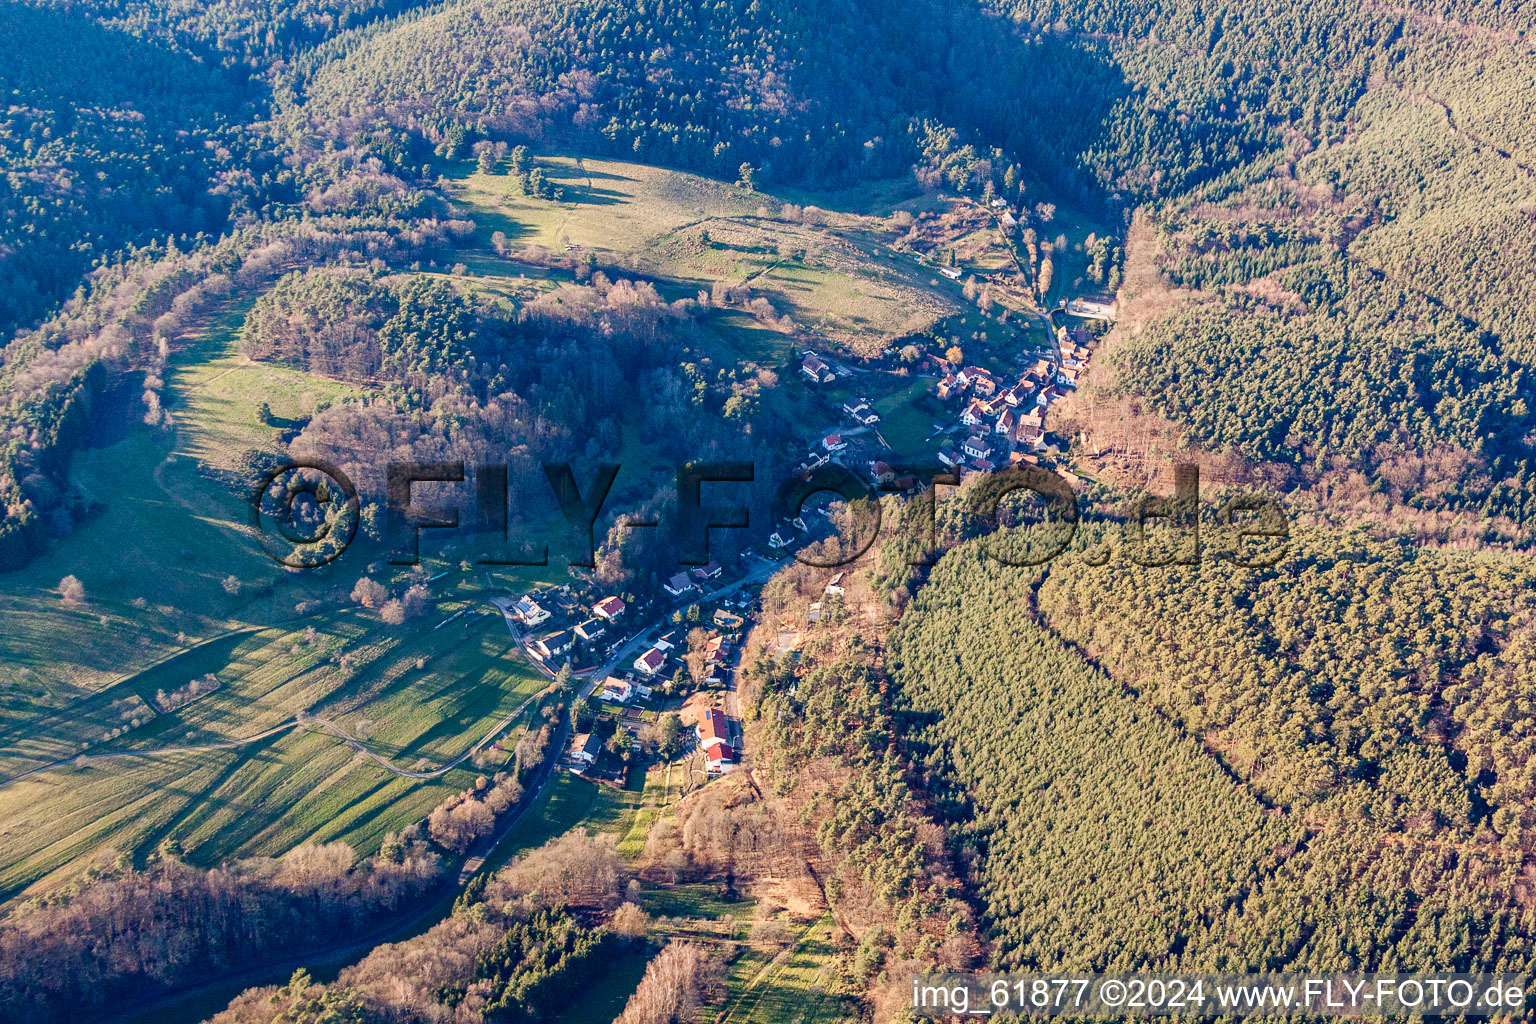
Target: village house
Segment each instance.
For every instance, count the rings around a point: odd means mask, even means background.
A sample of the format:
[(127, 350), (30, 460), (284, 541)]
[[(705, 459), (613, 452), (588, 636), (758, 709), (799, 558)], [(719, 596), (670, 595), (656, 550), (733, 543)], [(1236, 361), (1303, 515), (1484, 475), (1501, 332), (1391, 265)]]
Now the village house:
[(626, 608), (625, 603), (619, 598), (615, 596), (609, 596), (604, 598), (591, 607), (594, 615), (609, 622), (616, 622), (623, 614)]
[(693, 575), (699, 580), (704, 581), (716, 579), (720, 577), (723, 571), (718, 562), (712, 560), (705, 565), (692, 569)]
[(560, 630), (535, 640), (530, 646), (532, 654), (542, 661), (549, 661), (569, 652), (573, 646), (574, 640), (572, 634), (565, 630)]
[(585, 621), (575, 627), (575, 635), (584, 641), (589, 642), (596, 640), (605, 634), (606, 628), (599, 619), (594, 618)]
[(668, 651), (674, 649), (678, 640), (678, 636), (677, 631), (673, 630), (666, 633), (657, 638), (653, 644), (656, 648), (664, 651)]
[(1004, 394), (1004, 400), (1007, 405), (1014, 407), (1021, 407), (1031, 405), (1038, 387), (1035, 383), (1026, 378), (1022, 379)]
[(639, 688), (629, 680), (610, 675), (604, 680), (599, 699), (612, 703), (627, 704), (639, 694)]
[(838, 434), (831, 434), (822, 439), (822, 446), (830, 453), (844, 451), (848, 446), (847, 442)]
[(964, 462), (964, 456), (950, 448), (946, 448), (939, 451), (937, 455), (938, 460), (946, 466), (952, 468), (959, 465)]
[(844, 592), (843, 582), (846, 576), (846, 572), (837, 572), (828, 582), (824, 588), (824, 593), (829, 595), (842, 596)]
[(952, 267), (946, 266), (940, 268), (940, 273), (948, 279), (958, 281), (962, 275), (962, 271), (957, 267)]
[(868, 425), (879, 422), (880, 417), (871, 409), (867, 398), (859, 398), (843, 403), (842, 408), (847, 415), (859, 424)]
[(966, 426), (971, 427), (978, 426), (989, 417), (983, 404), (979, 400), (973, 399), (962, 414), (959, 421)]
[(719, 664), (723, 661), (729, 649), (728, 641), (722, 636), (711, 637), (706, 643), (705, 652), (705, 661), (707, 665)]
[(887, 463), (877, 460), (872, 463), (870, 468), (872, 477), (877, 485), (886, 485), (892, 483), (895, 477), (894, 469)]
[(1037, 419), (1027, 417), (1021, 419), (1012, 436), (1012, 443), (1017, 448), (1031, 448), (1039, 450), (1045, 447), (1043, 424)]
[(661, 650), (653, 647), (634, 660), (634, 669), (647, 677), (655, 677), (661, 670), (666, 662), (666, 653)]
[(617, 677), (610, 676), (605, 682), (599, 696), (601, 700), (612, 703), (627, 704), (634, 695), (634, 686), (629, 682)]
[(1079, 376), (1081, 371), (1077, 367), (1063, 366), (1058, 368), (1056, 378), (1058, 384), (1075, 389), (1078, 384)]
[(735, 765), (736, 755), (731, 745), (731, 732), (728, 720), (722, 711), (715, 709), (707, 709), (695, 729), (699, 747), (704, 752), (709, 773), (716, 774), (729, 770)]
[(807, 618), (809, 622), (817, 622), (821, 620), (823, 616), (823, 607), (821, 601), (811, 603), (808, 609)]
[(974, 459), (987, 459), (991, 457), (993, 450), (991, 443), (981, 436), (972, 436), (965, 441), (961, 448), (964, 454)]
[(1018, 416), (1012, 408), (1007, 408), (1001, 414), (996, 422), (995, 433), (1008, 438), (1016, 427)]
[(579, 775), (596, 762), (602, 751), (601, 740), (593, 733), (580, 733), (573, 738), (569, 751), (569, 759), (572, 773)]
[(835, 375), (829, 366), (815, 352), (807, 352), (803, 359), (801, 367), (801, 373), (814, 383), (826, 383), (832, 381)]
[(792, 542), (794, 536), (787, 537), (783, 536), (779, 531), (775, 531), (770, 537), (768, 541), (770, 548), (777, 550), (787, 548)]
[(939, 381), (936, 387), (937, 397), (941, 400), (947, 400), (964, 392), (965, 385), (953, 374), (948, 374)]
[(664, 584), (664, 588), (672, 597), (680, 597), (695, 589), (686, 571), (675, 574)]
[(529, 595), (525, 595), (514, 606), (513, 613), (525, 626), (536, 627), (551, 618), (551, 613), (542, 607)]

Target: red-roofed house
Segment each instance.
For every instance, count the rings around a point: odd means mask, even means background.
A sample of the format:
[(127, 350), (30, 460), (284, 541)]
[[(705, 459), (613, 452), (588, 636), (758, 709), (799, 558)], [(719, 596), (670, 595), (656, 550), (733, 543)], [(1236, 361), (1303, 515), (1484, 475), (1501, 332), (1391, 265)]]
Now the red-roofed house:
[(736, 754), (730, 743), (731, 737), (730, 726), (723, 712), (715, 709), (707, 709), (696, 728), (700, 748), (704, 751), (710, 773), (719, 773), (727, 770), (736, 762)]
[(636, 659), (634, 663), (636, 670), (649, 677), (654, 677), (661, 669), (665, 663), (666, 657), (665, 652), (653, 647)]
[(717, 743), (729, 744), (731, 737), (729, 723), (723, 711), (716, 709), (706, 709), (696, 728), (696, 733), (701, 746)]
[(622, 600), (615, 596), (608, 596), (596, 603), (592, 609), (595, 615), (613, 623), (624, 613), (626, 606)]
[(833, 380), (835, 375), (828, 365), (814, 351), (806, 354), (802, 362), (801, 372), (813, 382), (824, 383)]

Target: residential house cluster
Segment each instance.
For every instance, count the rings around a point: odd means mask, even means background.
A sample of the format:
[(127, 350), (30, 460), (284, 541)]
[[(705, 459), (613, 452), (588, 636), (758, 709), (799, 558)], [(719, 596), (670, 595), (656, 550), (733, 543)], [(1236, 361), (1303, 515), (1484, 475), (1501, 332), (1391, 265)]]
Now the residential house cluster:
[(702, 590), (702, 584), (718, 579), (723, 574), (723, 567), (717, 562), (712, 560), (705, 565), (697, 567), (690, 571), (682, 571), (670, 577), (662, 586), (673, 598), (681, 598), (693, 592)]
[(947, 447), (938, 454), (939, 461), (953, 468), (965, 467), (985, 472), (1022, 461), (1035, 462), (1035, 454), (1045, 448), (1045, 418), (1052, 403), (1077, 385), (1090, 357), (1087, 334), (1080, 329), (1069, 336), (1063, 329), (1058, 336), (1058, 360), (1038, 358), (1011, 383), (980, 367), (969, 366), (946, 373), (936, 386), (937, 396), (944, 401), (966, 400), (958, 421), (970, 431), (959, 447)]
[[(535, 594), (526, 594), (515, 600), (509, 597), (498, 597), (491, 599), (502, 611), (510, 626), (516, 624), (530, 631), (544, 627), (545, 632), (527, 641), (526, 649), (530, 656), (553, 669), (569, 660), (577, 642), (591, 645), (608, 636), (612, 626), (624, 615), (625, 602), (616, 596), (604, 597), (589, 609), (570, 597), (568, 588), (552, 588)], [(559, 608), (560, 622), (550, 622), (556, 616), (546, 604)]]

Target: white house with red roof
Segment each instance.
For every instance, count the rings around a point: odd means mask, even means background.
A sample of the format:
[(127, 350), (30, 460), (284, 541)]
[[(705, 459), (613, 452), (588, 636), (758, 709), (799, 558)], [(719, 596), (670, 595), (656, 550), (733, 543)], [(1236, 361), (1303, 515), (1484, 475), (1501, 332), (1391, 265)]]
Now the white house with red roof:
[(832, 380), (835, 375), (829, 366), (815, 352), (809, 352), (803, 357), (801, 372), (813, 382), (824, 383)]
[(836, 452), (844, 450), (849, 446), (840, 434), (830, 434), (823, 438), (821, 445), (829, 452)]
[(637, 658), (634, 663), (635, 670), (649, 677), (653, 677), (660, 672), (666, 661), (666, 653), (658, 648), (653, 647)]
[(734, 767), (737, 756), (731, 744), (731, 729), (724, 712), (716, 709), (707, 709), (696, 727), (696, 733), (700, 749), (704, 752), (710, 773), (721, 773)]
[(592, 607), (593, 614), (610, 622), (615, 622), (622, 616), (626, 608), (625, 602), (615, 596), (609, 596), (602, 599)]

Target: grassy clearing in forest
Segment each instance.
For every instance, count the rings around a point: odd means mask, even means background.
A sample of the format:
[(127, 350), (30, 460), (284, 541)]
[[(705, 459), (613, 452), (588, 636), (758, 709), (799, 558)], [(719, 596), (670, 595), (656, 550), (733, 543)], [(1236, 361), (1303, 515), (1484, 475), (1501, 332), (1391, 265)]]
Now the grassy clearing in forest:
[(959, 310), (953, 290), (932, 285), (929, 269), (916, 266), (888, 248), (900, 235), (883, 220), (908, 193), (883, 182), (840, 196), (838, 210), (815, 210), (806, 218), (784, 219), (785, 199), (682, 172), (618, 161), (540, 155), (536, 162), (549, 181), (565, 191), (559, 201), (508, 194), (513, 179), (503, 174), (468, 173), (450, 183), (451, 195), (474, 210), (479, 251), (464, 262), (473, 277), (508, 278), (521, 273), (508, 261), (495, 259), (491, 237), (500, 231), (512, 252), (533, 245), (563, 257), (568, 246), (597, 255), (598, 263), (671, 279), (680, 296), (716, 283), (746, 284), (804, 326), (861, 351), (877, 351), (883, 340)]
[(773, 956), (759, 949), (748, 949), (732, 964), (727, 977), (727, 995), (722, 1010), (712, 1006), (698, 1020), (721, 1021), (727, 1024), (816, 1024), (842, 1020), (850, 1010), (847, 1001), (832, 991), (840, 986), (832, 971), (837, 927), (831, 914), (824, 915), (801, 932), (795, 945)]

